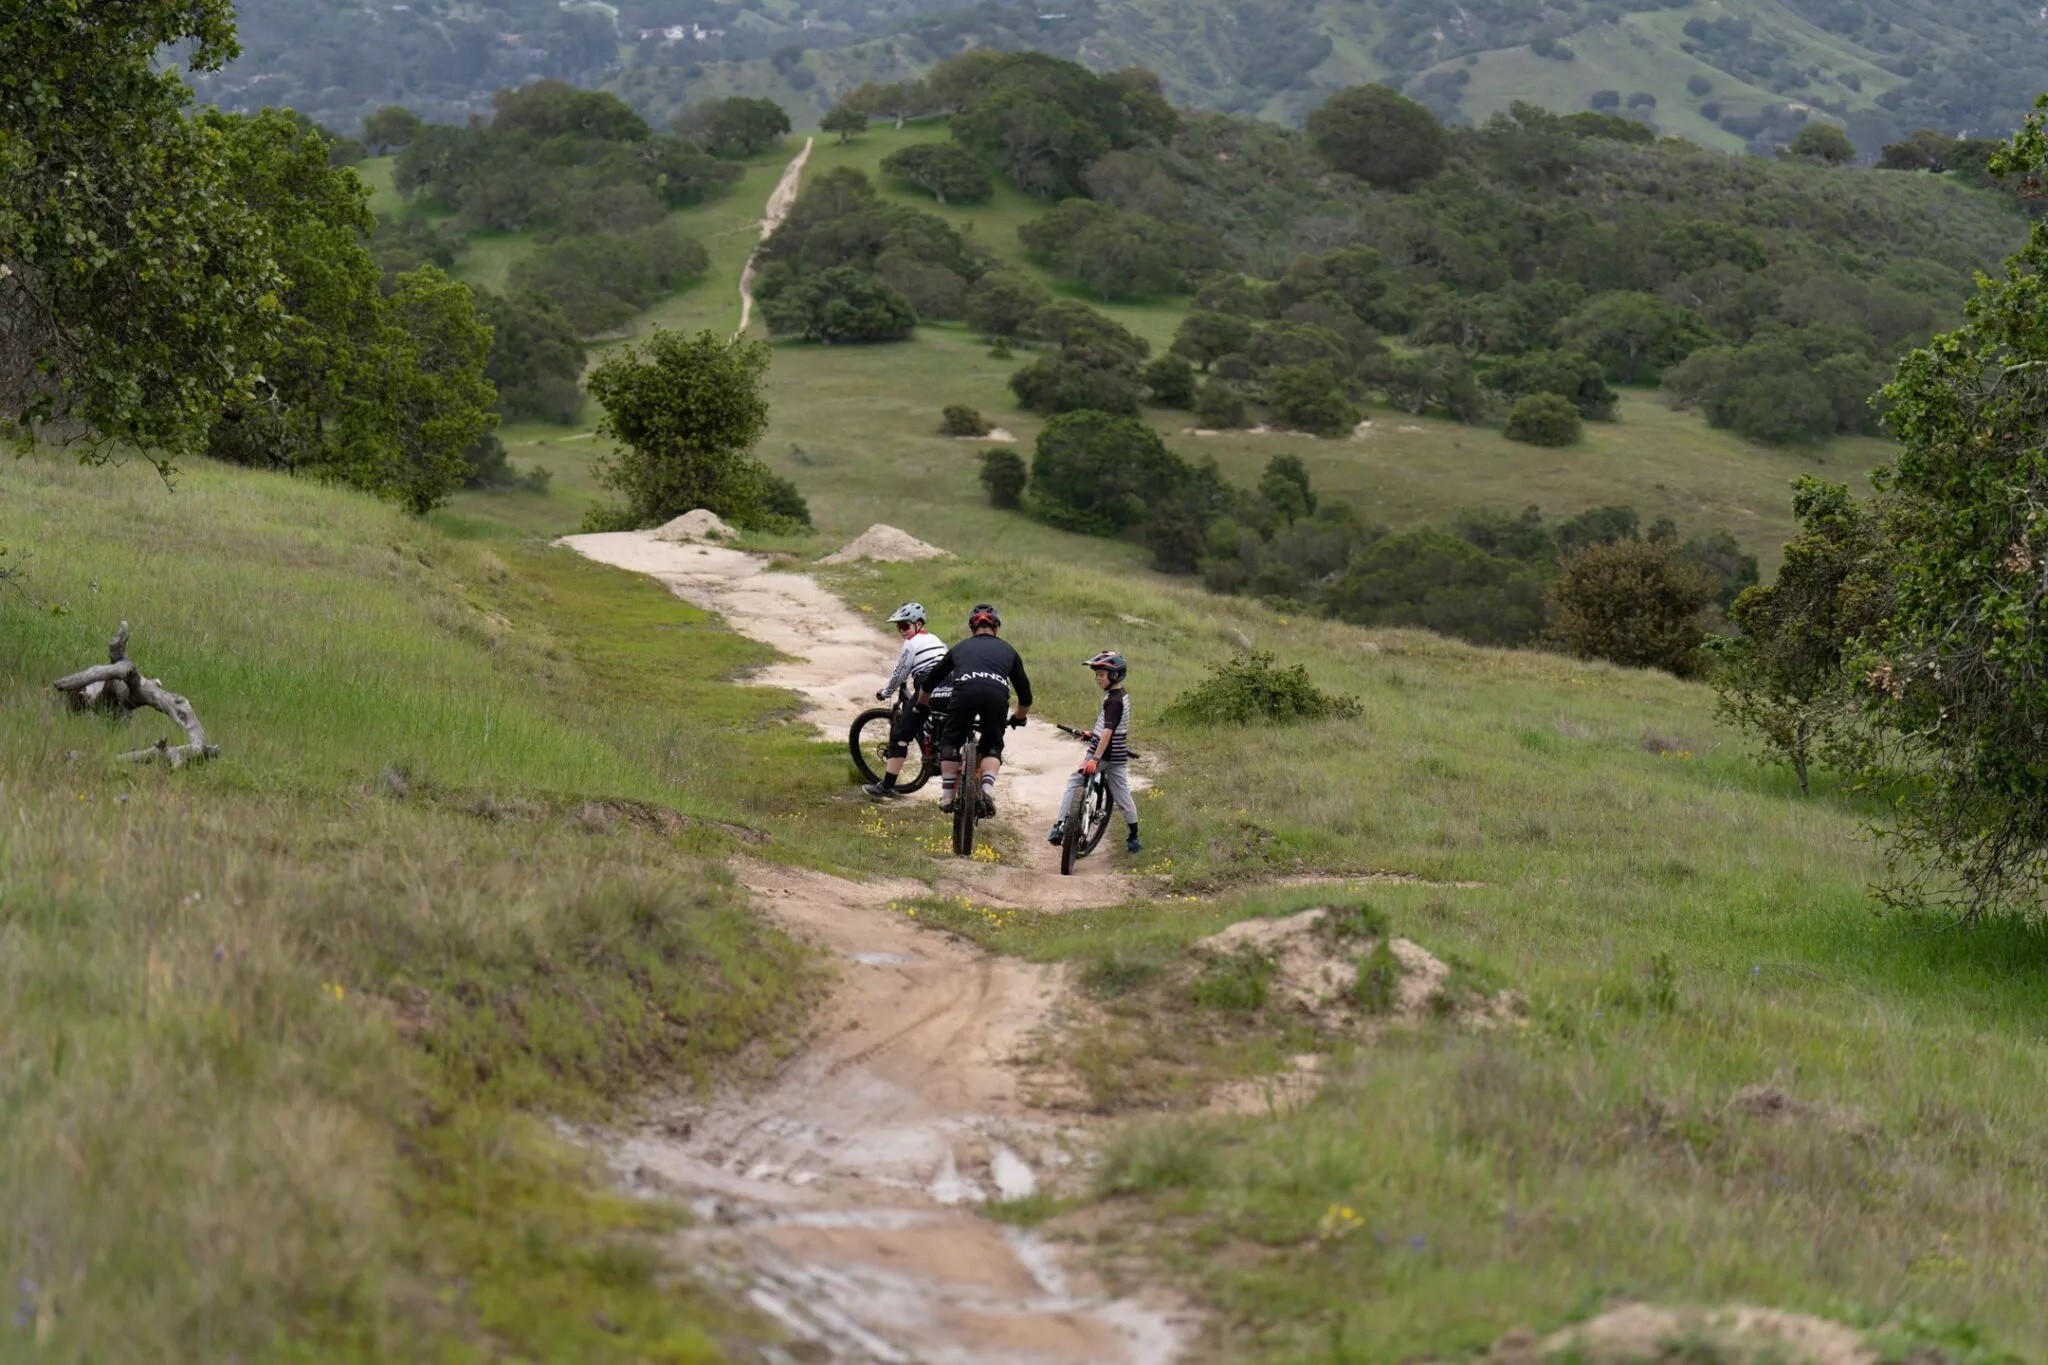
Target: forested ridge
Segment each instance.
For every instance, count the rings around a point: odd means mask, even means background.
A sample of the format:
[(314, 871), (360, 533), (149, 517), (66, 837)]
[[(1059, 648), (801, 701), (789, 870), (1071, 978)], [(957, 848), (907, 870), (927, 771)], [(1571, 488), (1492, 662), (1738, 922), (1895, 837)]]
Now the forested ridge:
[(971, 46), (1041, 51), (1106, 71), (1136, 64), (1157, 71), (1176, 104), (1296, 121), (1333, 89), (1372, 79), (1396, 85), (1452, 121), (1476, 121), (1522, 97), (1562, 110), (1605, 107), (1722, 148), (1782, 145), (1808, 116), (1843, 121), (1865, 154), (1917, 128), (1998, 137), (2018, 124), (2048, 53), (2048, 26), (2033, 7), (2008, 0), (1969, 0), (1941, 7), (1923, 0), (1737, 0), (1709, 8), (1698, 0), (1486, 0), (1385, 0), (1365, 5), (1326, 0), (1136, 0), (1053, 5), (921, 0), (627, 0), (619, 5), (500, 0), (478, 5), (377, 0), (310, 6), (287, 0), (247, 0), (239, 9), (244, 57), (201, 85), (202, 94), (238, 109), (288, 103), (346, 132), (378, 106), (399, 101), (446, 122), (486, 108), (492, 91), (539, 75), (614, 86), (651, 117), (665, 119), (686, 104), (733, 93), (776, 98), (807, 124), (862, 81), (911, 78)]

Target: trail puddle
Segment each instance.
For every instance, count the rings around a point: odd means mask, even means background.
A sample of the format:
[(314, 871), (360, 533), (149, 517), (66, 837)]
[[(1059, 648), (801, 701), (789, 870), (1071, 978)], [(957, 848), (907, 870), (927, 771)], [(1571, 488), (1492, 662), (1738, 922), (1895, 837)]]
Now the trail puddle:
[[(734, 1288), (803, 1345), (786, 1358), (834, 1362), (1161, 1365), (1174, 1359), (1187, 1324), (1170, 1298), (1113, 1295), (1044, 1240), (981, 1215), (986, 1203), (1024, 1198), (1077, 1173), (1087, 1134), (1032, 1106), (1031, 1096), (1060, 1090), (1064, 1078), (1033, 1066), (1062, 990), (1058, 970), (986, 953), (889, 910), (890, 903), (930, 893), (922, 881), (859, 882), (765, 865), (742, 865), (737, 872), (768, 914), (836, 959), (839, 985), (816, 1019), (813, 1041), (768, 1087), (702, 1104), (657, 1105), (638, 1128), (610, 1143), (609, 1157), (628, 1185), (691, 1202), (700, 1221), (675, 1239), (678, 1254), (700, 1268), (726, 1267)], [(806, 575), (769, 570), (761, 558), (723, 547), (670, 544), (632, 533), (571, 537), (567, 543), (591, 558), (655, 576), (690, 602), (722, 613), (734, 630), (803, 656), (778, 661), (758, 681), (796, 691), (828, 738), (839, 739), (889, 671), (894, 652), (870, 625)], [(1061, 878), (1048, 850), (1037, 866), (948, 865), (941, 882), (984, 902), (1059, 909), (1125, 899), (1139, 884), (1098, 861), (1086, 876)], [(1078, 748), (1044, 726), (1011, 733), (1001, 793), (1003, 819), (1048, 823)]]

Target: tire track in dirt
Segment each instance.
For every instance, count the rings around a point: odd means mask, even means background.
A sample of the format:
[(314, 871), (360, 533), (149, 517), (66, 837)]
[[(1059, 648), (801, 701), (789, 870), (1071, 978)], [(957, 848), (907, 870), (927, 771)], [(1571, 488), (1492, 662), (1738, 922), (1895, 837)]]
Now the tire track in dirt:
[[(692, 1201), (700, 1223), (676, 1237), (676, 1253), (716, 1275), (806, 1346), (808, 1360), (946, 1365), (1166, 1365), (1188, 1334), (1184, 1311), (1166, 1295), (1116, 1296), (1031, 1234), (980, 1217), (983, 1202), (1028, 1196), (1073, 1163), (1089, 1134), (1033, 1105), (1030, 1096), (1059, 1082), (1031, 1072), (1064, 988), (1059, 969), (988, 954), (955, 937), (928, 931), (890, 906), (930, 890), (910, 879), (856, 883), (821, 874), (747, 863), (736, 870), (768, 915), (836, 958), (841, 975), (805, 1049), (765, 1088), (704, 1103), (673, 1101), (627, 1136), (600, 1139), (627, 1183)], [(688, 601), (723, 615), (729, 627), (785, 653), (757, 679), (803, 697), (806, 717), (836, 744), (893, 665), (893, 644), (816, 581), (728, 547), (662, 542), (642, 532), (570, 537), (565, 543), (596, 560), (655, 576)], [(1048, 908), (1106, 904), (1141, 891), (1145, 879), (1116, 874), (1095, 858), (1087, 876), (1061, 877), (1050, 849), (1026, 867), (950, 862), (940, 882), (982, 901)], [(1008, 736), (1000, 818), (1026, 821), (1029, 837), (1050, 820), (1079, 747), (1037, 724)]]
[[(766, 203), (761, 223), (760, 241), (765, 243), (786, 218), (800, 190), (801, 174), (813, 149), (814, 139), (807, 137), (804, 147), (785, 169)], [(744, 335), (750, 323), (754, 302), (752, 289), (759, 246), (744, 265), (739, 283), (742, 311), (733, 339)]]

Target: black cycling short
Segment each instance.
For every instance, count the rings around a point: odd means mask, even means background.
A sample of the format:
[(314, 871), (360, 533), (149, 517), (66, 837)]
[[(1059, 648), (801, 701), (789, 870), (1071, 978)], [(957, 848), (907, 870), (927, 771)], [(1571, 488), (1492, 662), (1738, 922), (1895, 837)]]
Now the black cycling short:
[(924, 732), (929, 724), (930, 716), (927, 708), (918, 707), (913, 704), (897, 706), (892, 716), (888, 743), (885, 749), (885, 757), (898, 758), (907, 756), (910, 744)]
[(999, 685), (971, 685), (956, 688), (940, 732), (940, 749), (942, 758), (958, 760), (961, 747), (971, 733), (978, 733), (978, 751), (981, 758), (1001, 757), (1010, 709), (1010, 695), (1008, 689)]

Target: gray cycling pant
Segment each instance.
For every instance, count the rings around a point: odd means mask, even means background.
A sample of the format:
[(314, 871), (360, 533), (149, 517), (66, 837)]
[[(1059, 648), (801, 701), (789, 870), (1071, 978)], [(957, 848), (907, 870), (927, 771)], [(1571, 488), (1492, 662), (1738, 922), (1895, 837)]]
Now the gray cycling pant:
[[(1099, 772), (1117, 809), (1122, 813), (1127, 824), (1137, 825), (1139, 817), (1129, 780), (1127, 763), (1105, 763), (1100, 764)], [(1060, 809), (1063, 818), (1076, 792), (1080, 790), (1086, 780), (1086, 775), (1077, 769), (1068, 779), (1062, 797)]]

